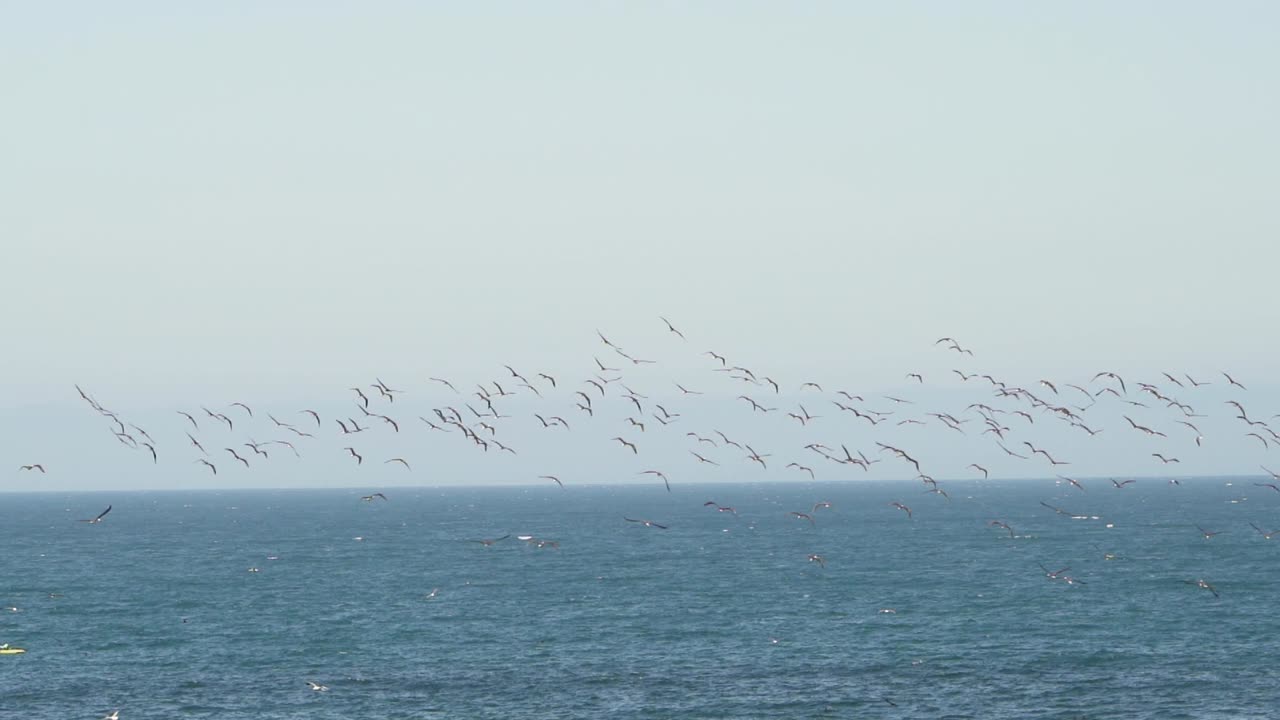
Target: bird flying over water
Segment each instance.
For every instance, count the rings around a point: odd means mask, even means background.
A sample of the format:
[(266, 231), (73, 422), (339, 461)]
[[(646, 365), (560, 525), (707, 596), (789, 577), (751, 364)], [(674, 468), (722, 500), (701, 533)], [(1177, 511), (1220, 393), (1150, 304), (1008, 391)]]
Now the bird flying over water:
[(99, 524), (107, 514), (112, 510), (112, 506), (108, 504), (108, 507), (94, 518), (90, 519), (83, 519), (79, 521), (90, 524)]
[(635, 519), (624, 517), (624, 520), (628, 522), (641, 524), (647, 527), (666, 530), (669, 527), (647, 520), (639, 519)]
[(1182, 582), (1186, 584), (1194, 585), (1200, 588), (1207, 590), (1212, 593), (1215, 598), (1221, 597), (1214, 587), (1203, 579), (1196, 579), (1194, 580), (1183, 580)]

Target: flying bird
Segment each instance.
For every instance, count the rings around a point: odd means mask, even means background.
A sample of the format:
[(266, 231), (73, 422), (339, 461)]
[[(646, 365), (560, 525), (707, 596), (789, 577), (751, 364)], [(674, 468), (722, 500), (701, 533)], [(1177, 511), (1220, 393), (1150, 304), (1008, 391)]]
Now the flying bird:
[(1275, 535), (1280, 532), (1280, 530), (1273, 531), (1269, 532), (1265, 532), (1254, 523), (1250, 522), (1250, 526), (1261, 535), (1264, 539), (1269, 540)]
[(25, 471), (38, 470), (41, 474), (46, 474), (46, 471), (43, 465), (38, 463), (33, 464), (20, 466), (19, 471)]
[(344, 450), (348, 451), (350, 455), (356, 459), (358, 464), (362, 464), (362, 456), (357, 453), (352, 447), (345, 447)]
[(397, 462), (403, 465), (407, 469), (412, 470), (408, 462), (402, 458), (396, 457), (383, 462), (386, 464)]
[(671, 324), (665, 317), (659, 317), (666, 325), (669, 331), (679, 336), (683, 340), (687, 340), (684, 335)]
[(448, 387), (456, 393), (459, 392), (453, 384), (447, 380), (439, 378), (431, 377), (430, 376), (429, 380), (442, 384)]
[(817, 526), (813, 518), (810, 514), (805, 513), (796, 511), (789, 511), (786, 515), (799, 519), (803, 519), (808, 521), (812, 524), (810, 525)]
[(384, 501), (388, 500), (384, 494), (380, 492), (375, 492), (374, 494), (362, 496), (360, 499), (365, 502), (371, 502), (375, 499), (380, 499)]
[(249, 467), (248, 461), (244, 458), (238, 455), (234, 449), (230, 448), (224, 448), (224, 450), (230, 453), (235, 459), (244, 464), (246, 468)]
[(671, 491), (669, 483), (667, 476), (663, 472), (655, 470), (647, 470), (642, 472), (638, 474), (643, 474), (654, 475), (659, 477), (663, 479), (665, 485), (668, 492), (672, 492)]
[(648, 520), (638, 519), (633, 519), (624, 517), (624, 520), (628, 522), (641, 524), (647, 527), (666, 530), (668, 527)]
[(107, 508), (95, 517), (91, 519), (83, 519), (79, 521), (90, 524), (99, 524), (107, 514), (112, 510), (112, 506), (110, 504)]
[(1221, 597), (1214, 587), (1203, 579), (1197, 579), (1195, 580), (1182, 580), (1186, 584), (1194, 585), (1200, 588), (1207, 590), (1212, 593), (1215, 598)]

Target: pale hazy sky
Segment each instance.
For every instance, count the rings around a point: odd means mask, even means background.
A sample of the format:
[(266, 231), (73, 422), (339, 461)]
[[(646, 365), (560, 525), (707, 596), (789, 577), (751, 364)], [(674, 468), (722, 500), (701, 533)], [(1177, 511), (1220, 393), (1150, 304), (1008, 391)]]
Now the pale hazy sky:
[[(1083, 382), (1103, 368), (1147, 378), (1167, 369), (1209, 375), (1228, 369), (1280, 413), (1273, 376), (1280, 351), (1276, 285), (1280, 128), (1280, 11), (1273, 3), (702, 3), (249, 3), (13, 3), (0, 10), (0, 190), (1, 291), (0, 466), (60, 458), (61, 477), (0, 479), (0, 487), (190, 487), (205, 481), (181, 460), (182, 477), (120, 478), (133, 464), (73, 393), (78, 382), (120, 413), (156, 414), (238, 401), (283, 407), (346, 402), (345, 388), (374, 376), (425, 394), (425, 377), (502, 378), (502, 363), (589, 377), (599, 327), (635, 354), (663, 357), (661, 384), (706, 371), (698, 352), (711, 347), (795, 384), (812, 377), (869, 391), (901, 389), (905, 370), (934, 367), (940, 380), (953, 359), (932, 354), (936, 337), (951, 334), (980, 353), (970, 368), (1011, 375), (1028, 386), (1043, 376)], [(1256, 472), (1231, 446), (1187, 471)], [(1135, 473), (1117, 447), (1095, 456), (1094, 473)], [(667, 315), (691, 338), (689, 352), (675, 352), (655, 316)], [(490, 466), (466, 454), (448, 468), (485, 477)], [(311, 475), (313, 484), (367, 484), (381, 481)]]

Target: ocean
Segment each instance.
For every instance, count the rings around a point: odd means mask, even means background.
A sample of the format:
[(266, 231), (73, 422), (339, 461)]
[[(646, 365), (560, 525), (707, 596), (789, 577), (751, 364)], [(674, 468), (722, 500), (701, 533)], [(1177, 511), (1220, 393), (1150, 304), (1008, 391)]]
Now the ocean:
[[(1280, 542), (1255, 531), (1280, 529), (1280, 494), (1246, 479), (1140, 480), (1121, 489), (1104, 479), (1084, 480), (1086, 492), (1049, 480), (949, 482), (949, 499), (913, 482), (797, 483), (627, 486), (390, 488), (384, 500), (361, 501), (371, 490), (38, 493), (0, 495), (5, 512), (0, 570), (0, 641), (28, 652), (0, 657), (0, 717), (27, 720), (97, 719), (117, 709), (121, 720), (184, 718), (986, 718), (1280, 718)], [(82, 523), (110, 505), (99, 524)]]

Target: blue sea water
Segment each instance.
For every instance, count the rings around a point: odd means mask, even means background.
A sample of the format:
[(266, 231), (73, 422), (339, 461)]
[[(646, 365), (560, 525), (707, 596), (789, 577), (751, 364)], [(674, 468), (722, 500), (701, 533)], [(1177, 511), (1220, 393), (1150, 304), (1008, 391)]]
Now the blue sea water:
[[(1280, 718), (1280, 538), (1268, 541), (1250, 527), (1280, 528), (1280, 495), (1246, 480), (1198, 479), (1176, 486), (1148, 479), (1118, 490), (1104, 480), (1087, 481), (1087, 493), (1044, 480), (949, 483), (950, 501), (909, 482), (660, 486), (389, 489), (387, 501), (361, 502), (365, 490), (6, 494), (0, 576), (0, 642), (28, 649), (25, 655), (0, 656), (0, 717), (30, 720), (97, 718), (119, 708), (121, 718), (1063, 718)], [(1049, 578), (1040, 567), (1068, 570), (1075, 583)], [(110, 504), (114, 508), (99, 525), (80, 523)], [(559, 543), (542, 547), (515, 539), (522, 533)], [(624, 516), (664, 524), (666, 531), (624, 521)], [(737, 515), (703, 505), (707, 500), (735, 507)], [(912, 507), (912, 517), (888, 505), (896, 500)], [(1220, 597), (1185, 580), (1210, 582)], [(512, 534), (490, 546), (470, 541)], [(987, 523), (1007, 521), (1015, 535)]]

